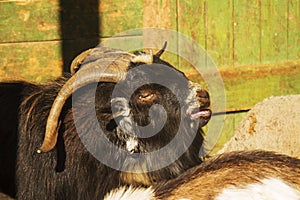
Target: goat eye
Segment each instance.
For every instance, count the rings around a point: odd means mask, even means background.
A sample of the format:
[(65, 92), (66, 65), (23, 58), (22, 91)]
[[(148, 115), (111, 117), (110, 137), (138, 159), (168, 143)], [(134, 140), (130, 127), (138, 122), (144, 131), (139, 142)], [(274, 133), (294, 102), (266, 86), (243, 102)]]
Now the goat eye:
[(138, 99), (141, 101), (150, 101), (156, 96), (152, 93), (147, 93), (139, 95)]

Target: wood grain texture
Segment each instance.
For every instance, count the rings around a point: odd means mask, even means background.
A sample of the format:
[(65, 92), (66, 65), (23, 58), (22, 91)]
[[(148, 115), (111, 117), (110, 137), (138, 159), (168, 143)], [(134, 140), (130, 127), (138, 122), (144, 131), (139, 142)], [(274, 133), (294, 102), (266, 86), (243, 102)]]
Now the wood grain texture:
[[(178, 68), (179, 68), (178, 59), (178, 42), (177, 37), (167, 31), (165, 33), (163, 30), (177, 31), (177, 0), (167, 0), (163, 1), (159, 0), (143, 0), (143, 28), (153, 28), (153, 31), (149, 31), (149, 29), (144, 30), (142, 34), (143, 36), (143, 47), (149, 47), (154, 46), (159, 48), (154, 49), (153, 52), (154, 53), (160, 49), (167, 40), (169, 49), (175, 49), (175, 53), (170, 52), (166, 51), (162, 56), (162, 58), (168, 60), (172, 64)], [(155, 31), (155, 29), (156, 28), (159, 30)]]
[(209, 1), (207, 1), (207, 10), (206, 8), (207, 15), (206, 30), (207, 28), (206, 35), (206, 48), (207, 52), (212, 58), (219, 68), (226, 66), (234, 66), (233, 47), (233, 29), (232, 27), (234, 22), (232, 21), (233, 3), (231, 0), (221, 1), (215, 0)]
[(245, 64), (253, 64), (261, 62), (260, 54), (261, 50), (261, 43), (260, 28), (261, 26), (260, 21), (260, 17), (261, 13), (260, 12), (261, 6), (259, 0), (251, 1), (247, 1), (241, 0), (243, 1), (234, 0), (234, 20), (233, 24), (234, 28), (234, 66), (237, 66)]
[(30, 41), (53, 40), (58, 40), (60, 36), (59, 5), (59, 1), (31, 1), (26, 3), (14, 2), (0, 2), (0, 43), (9, 42), (21, 42)]
[(99, 7), (98, 12), (99, 10), (100, 34), (101, 37), (109, 37), (123, 32), (131, 29), (142, 28), (143, 24), (144, 9), (143, 8), (144, 5), (143, 0), (131, 0), (127, 1), (119, 0), (99, 0)]
[[(101, 1), (95, 0), (80, 1), (82, 0), (70, 1), (65, 0), (37, 1), (34, 0), (23, 3), (12, 1), (0, 1), (0, 42), (14, 42), (37, 41), (54, 41), (64, 39), (70, 39), (94, 37), (108, 37), (125, 31), (129, 29), (141, 28), (143, 19), (143, 1), (126, 1), (126, 2), (118, 0), (112, 1), (105, 0)], [(94, 29), (90, 28), (90, 24), (97, 24)], [(61, 28), (62, 23), (64, 27), (64, 33), (62, 34)]]
[(268, 62), (276, 62), (286, 60), (288, 56), (287, 45), (287, 35), (288, 31), (287, 22), (287, 1), (276, 1), (264, 0), (261, 4), (261, 61), (265, 63)]
[[(263, 99), (273, 95), (275, 96), (300, 93), (300, 60), (294, 60), (296, 61), (281, 62), (268, 64), (254, 65), (245, 65), (233, 68), (232, 67), (222, 68), (219, 72), (224, 82), (226, 97), (226, 111), (231, 111), (248, 110), (258, 102), (262, 101)], [(192, 80), (199, 82), (203, 82), (204, 81), (199, 74), (188, 74), (188, 77)], [(224, 112), (224, 110), (216, 110), (216, 112)], [(216, 76), (212, 72), (211, 77)], [(209, 77), (209, 72), (205, 74)], [(208, 79), (213, 80), (213, 77)]]
[(143, 17), (143, 27), (151, 27), (164, 28), (176, 30), (177, 28), (177, 17), (176, 19), (177, 13), (177, 1), (175, 0), (167, 0), (163, 1), (159, 0), (143, 0), (143, 8), (144, 12)]
[[(198, 45), (204, 50), (206, 49), (206, 30), (207, 32), (206, 23), (206, 8), (207, 8), (205, 0), (196, 1), (196, 0), (191, 1), (178, 1), (178, 32), (192, 39), (194, 43)], [(178, 68), (186, 73), (192, 73), (194, 70), (192, 65), (186, 61), (191, 60), (196, 60), (191, 57), (195, 56), (190, 53), (194, 51), (195, 46), (187, 46), (182, 40), (178, 40), (178, 55), (186, 55), (186, 58), (178, 57)], [(199, 58), (199, 62), (205, 62), (205, 55), (201, 55)]]
[(62, 65), (62, 59), (61, 55), (60, 42), (28, 42), (24, 43), (16, 43), (0, 44), (0, 54), (5, 56), (0, 59), (0, 81), (13, 80), (17, 79), (28, 80), (36, 82), (44, 82), (50, 79), (60, 76), (62, 73), (61, 67)]
[(288, 58), (286, 59), (290, 60), (299, 59), (300, 57), (300, 33), (299, 29), (300, 25), (300, 1), (298, 0), (288, 0), (287, 9), (287, 25), (288, 29), (287, 38), (287, 43)]

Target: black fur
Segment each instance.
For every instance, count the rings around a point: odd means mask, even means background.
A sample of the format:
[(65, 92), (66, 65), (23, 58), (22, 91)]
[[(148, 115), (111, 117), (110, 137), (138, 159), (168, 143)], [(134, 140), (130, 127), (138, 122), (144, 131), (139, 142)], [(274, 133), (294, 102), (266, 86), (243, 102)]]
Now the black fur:
[(18, 117), (19, 107), (22, 101), (22, 93), (25, 88), (33, 87), (34, 85), (20, 81), (16, 82), (0, 83), (0, 104), (2, 105), (0, 108), (0, 192), (2, 192), (13, 197), (16, 195), (15, 178), (16, 158), (17, 152), (18, 128)]
[[(123, 179), (124, 172), (113, 169), (98, 161), (83, 145), (82, 140), (89, 143), (89, 146), (97, 151), (104, 152), (108, 158), (113, 159), (131, 169), (130, 162), (135, 160), (135, 156), (122, 156), (118, 154), (113, 154), (98, 143), (99, 135), (97, 128), (98, 122), (107, 138), (121, 148), (126, 149), (126, 139), (130, 135), (125, 131), (117, 131), (120, 121), (125, 120), (123, 116), (112, 120), (111, 101), (111, 96), (115, 83), (98, 83), (94, 107), (90, 105), (94, 99), (94, 91), (93, 84), (85, 86), (74, 93), (75, 99), (69, 98), (60, 116), (60, 122), (58, 142), (55, 149), (47, 153), (37, 154), (36, 151), (43, 141), (47, 118), (53, 102), (58, 92), (68, 79), (69, 74), (53, 82), (43, 85), (27, 87), (21, 92), (23, 100), (20, 108), (19, 123), (19, 137), (17, 159), (17, 199), (101, 199), (108, 191), (121, 185), (134, 184), (138, 185), (145, 184), (138, 181)], [(187, 147), (189, 139), (194, 142), (180, 158), (165, 168), (150, 172), (144, 172), (150, 184), (175, 177), (184, 171), (200, 163), (198, 155), (203, 140), (201, 127), (195, 135), (190, 134), (192, 124), (194, 127), (197, 121), (193, 121), (186, 115), (183, 121), (183, 126), (179, 128), (180, 117), (181, 113), (179, 106), (180, 99), (176, 98), (168, 88), (152, 84), (148, 84), (138, 89), (129, 99), (132, 119), (140, 126), (144, 126), (150, 123), (149, 112), (151, 105), (159, 103), (165, 108), (167, 115), (167, 122), (160, 132), (153, 137), (138, 139), (139, 147), (135, 150), (139, 153), (144, 153), (159, 149), (167, 144), (176, 135), (178, 130), (183, 133), (182, 145)], [(156, 92), (157, 96), (156, 100), (150, 104), (137, 103), (135, 97), (143, 90), (151, 90)], [(130, 88), (134, 82), (149, 77), (142, 73), (139, 78), (128, 75), (127, 79), (122, 83)], [(183, 100), (188, 94), (188, 80), (183, 76), (185, 86), (173, 84), (173, 89), (186, 88), (181, 92)], [(158, 163), (163, 161), (165, 157), (160, 157), (155, 160), (145, 160), (146, 163), (154, 166)], [(158, 76), (165, 72), (149, 68), (152, 76)], [(172, 153), (176, 153), (178, 149), (175, 145), (173, 151), (164, 153), (167, 158)], [(170, 65), (155, 57), (154, 62)], [(92, 111), (95, 107), (97, 119), (93, 120)], [(122, 91), (120, 96), (126, 97), (128, 91)], [(154, 127), (160, 114), (154, 117)], [(85, 133), (80, 138), (77, 132)], [(142, 63), (132, 64), (133, 68)], [(167, 81), (174, 82), (173, 76)], [(139, 131), (138, 127), (135, 131)]]

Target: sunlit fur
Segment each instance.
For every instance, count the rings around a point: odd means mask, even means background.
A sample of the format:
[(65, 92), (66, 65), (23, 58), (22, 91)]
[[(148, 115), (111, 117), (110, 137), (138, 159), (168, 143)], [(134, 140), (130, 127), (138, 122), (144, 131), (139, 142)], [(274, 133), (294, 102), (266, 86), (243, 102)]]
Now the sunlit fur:
[(256, 151), (251, 152), (237, 152), (227, 153), (211, 159), (200, 165), (192, 168), (182, 174), (175, 179), (160, 183), (153, 187), (146, 188), (136, 187), (131, 187), (127, 188), (123, 187), (112, 191), (106, 195), (106, 200), (121, 199), (132, 200), (136, 199), (151, 200), (162, 199), (167, 200), (190, 199), (205, 200), (209, 199), (222, 200), (240, 199), (243, 200), (269, 199), (279, 200), (284, 199), (296, 200), (300, 199), (300, 160), (295, 158), (270, 152)]
[[(59, 136), (56, 148), (48, 153), (37, 154), (36, 151), (43, 141), (47, 118), (52, 104), (58, 92), (68, 79), (69, 74), (53, 82), (28, 88), (23, 93), (23, 101), (20, 108), (19, 137), (19, 143), (17, 161), (17, 196), (21, 198), (34, 199), (102, 199), (105, 194), (112, 189), (126, 184), (148, 186), (160, 181), (176, 177), (183, 172), (201, 162), (198, 155), (203, 140), (201, 127), (198, 129), (195, 138), (191, 138), (191, 125), (195, 126), (199, 121), (190, 119), (187, 114), (179, 112), (178, 102), (169, 89), (152, 84), (142, 87), (130, 97), (130, 115), (129, 124), (133, 120), (142, 126), (149, 122), (148, 112), (151, 104), (140, 104), (136, 102), (136, 95), (144, 90), (152, 90), (156, 93), (157, 97), (154, 103), (158, 103), (165, 107), (168, 119), (162, 130), (156, 135), (150, 138), (138, 139), (138, 147), (135, 151), (143, 153), (152, 151), (160, 148), (166, 144), (177, 134), (179, 124), (180, 114), (184, 114), (183, 126), (181, 130), (185, 136), (186, 140), (192, 139), (192, 144), (183, 155), (167, 167), (151, 172), (147, 172), (148, 166), (142, 161), (135, 169), (144, 173), (128, 173), (118, 171), (104, 165), (89, 153), (81, 141), (77, 133), (82, 132), (91, 141), (90, 146), (106, 153), (109, 157), (126, 166), (135, 157), (121, 157), (106, 150), (92, 142), (97, 140), (97, 124), (99, 123), (102, 129), (109, 140), (124, 150), (128, 149), (126, 143), (129, 136), (126, 130), (122, 131), (116, 122), (124, 120), (125, 116), (121, 116), (120, 119), (112, 119), (111, 102), (111, 94), (114, 88), (115, 83), (99, 83), (97, 87), (95, 106), (90, 106), (95, 95), (92, 85), (87, 85), (75, 92), (77, 97), (73, 103), (71, 97), (66, 103), (60, 116)], [(198, 107), (207, 107), (209, 103), (209, 96), (201, 100), (205, 102), (198, 101), (195, 93), (193, 102), (187, 105)], [(187, 90), (182, 92), (182, 98), (190, 98), (195, 90), (189, 86), (188, 80), (184, 77)], [(171, 67), (171, 65), (154, 56), (153, 63), (161, 63)], [(144, 78), (133, 79), (129, 76), (125, 81), (130, 88), (130, 81), (138, 81)], [(96, 111), (97, 121), (93, 120), (92, 111), (94, 107)], [(161, 157), (151, 162), (153, 166), (159, 164)], [(75, 128), (73, 115), (75, 112), (77, 117)], [(132, 68), (144, 63), (133, 63)], [(159, 74), (159, 69), (154, 69), (155, 74)], [(123, 91), (124, 95), (128, 94), (127, 90)], [(182, 141), (183, 145), (189, 141)], [(176, 145), (173, 152), (177, 152)], [(193, 108), (186, 108), (187, 111)]]
[(155, 200), (153, 188), (149, 187), (150, 188), (141, 188), (143, 187), (138, 188), (134, 188), (131, 186), (128, 187), (124, 186), (119, 188), (118, 188), (111, 191), (106, 195), (105, 194), (104, 200), (145, 200)]

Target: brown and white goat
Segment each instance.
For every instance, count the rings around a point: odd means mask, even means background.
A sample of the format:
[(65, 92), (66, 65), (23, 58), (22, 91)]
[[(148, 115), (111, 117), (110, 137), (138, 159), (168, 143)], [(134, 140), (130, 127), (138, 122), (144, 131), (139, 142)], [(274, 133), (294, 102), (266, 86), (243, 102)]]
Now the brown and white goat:
[(215, 199), (219, 200), (240, 199), (246, 200), (255, 199), (285, 199), (300, 200), (300, 160), (295, 158), (270, 152), (262, 151), (252, 151), (250, 152), (234, 152), (221, 155), (211, 159), (206, 162), (187, 171), (175, 179), (160, 183), (154, 187), (146, 188), (135, 188), (131, 187), (127, 188), (124, 187), (113, 191), (106, 195), (106, 200), (118, 199), (122, 200), (124, 199), (128, 200), (135, 199), (144, 200), (165, 199), (169, 200), (178, 199)]

